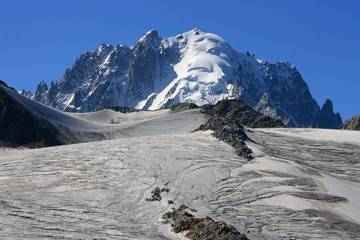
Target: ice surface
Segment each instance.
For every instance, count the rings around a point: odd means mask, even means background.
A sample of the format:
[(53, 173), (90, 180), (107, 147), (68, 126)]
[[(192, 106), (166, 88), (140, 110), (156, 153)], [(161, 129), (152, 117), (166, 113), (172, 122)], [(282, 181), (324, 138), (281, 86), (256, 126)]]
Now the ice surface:
[[(175, 239), (168, 226), (161, 223), (161, 216), (173, 206), (167, 204), (167, 199), (172, 199), (177, 207), (183, 203), (196, 207), (203, 214), (208, 214), (209, 209), (198, 200), (197, 196), (208, 195), (212, 187), (227, 171), (227, 165), (240, 164), (243, 160), (239, 160), (225, 144), (216, 144), (215, 139), (199, 134), (185, 134), (160, 135), (71, 145), (33, 150), (4, 150), (0, 157), (1, 168), (0, 187), (1, 210), (0, 220), (1, 236), (12, 238), (36, 238), (57, 237), (71, 239), (97, 238), (116, 239)], [(169, 188), (171, 192), (162, 194), (163, 202), (148, 202), (144, 200), (156, 186)]]
[(359, 212), (360, 208), (360, 184), (344, 181), (345, 180), (335, 178), (329, 175), (324, 175), (324, 177), (322, 180), (329, 192), (331, 194), (345, 197), (348, 201), (347, 203), (341, 204), (335, 207), (336, 210), (345, 215), (355, 220), (360, 224), (360, 216)]
[[(197, 217), (209, 216), (218, 221), (222, 220), (232, 225), (252, 239), (360, 239), (360, 220), (358, 212), (360, 205), (360, 132), (350, 131), (315, 129), (246, 129), (250, 140), (246, 143), (254, 152), (255, 158), (250, 161), (237, 156), (230, 146), (213, 138), (210, 132), (191, 132), (207, 119), (198, 109), (173, 114), (168, 110), (136, 112), (124, 114), (108, 110), (84, 114), (64, 113), (31, 101), (13, 92), (6, 90), (17, 100), (52, 122), (72, 130), (71, 135), (85, 141), (93, 141), (99, 139), (93, 133), (101, 133), (108, 140), (37, 149), (0, 149), (0, 239), (47, 239), (51, 238), (86, 239), (183, 239), (183, 235), (176, 235), (170, 231), (170, 226), (162, 223), (161, 216), (172, 208), (185, 204), (198, 210)], [(155, 187), (171, 189), (168, 193), (162, 193), (162, 202), (148, 202), (144, 201)], [(168, 204), (168, 200), (174, 201), (173, 205)], [(111, 119), (118, 124), (110, 124)]]
[(267, 198), (256, 201), (251, 203), (253, 205), (266, 205), (277, 206), (285, 208), (294, 210), (296, 211), (309, 209), (316, 208), (311, 204), (309, 203), (305, 200), (301, 198), (296, 197), (289, 195), (284, 194), (276, 196)]
[[(357, 213), (359, 208), (360, 144), (356, 142), (349, 143), (341, 140), (346, 138), (348, 131), (337, 131), (336, 138), (329, 129), (316, 131), (317, 139), (303, 137), (302, 130), (308, 133), (308, 129), (284, 129), (249, 129), (248, 134), (252, 141), (247, 143), (253, 150), (256, 158), (251, 161), (238, 157), (230, 146), (215, 139), (207, 132), (188, 133), (184, 127), (176, 133), (168, 133), (146, 136), (142, 135), (145, 128), (135, 127), (131, 136), (127, 138), (30, 150), (2, 149), (0, 157), (0, 237), (11, 239), (42, 239), (51, 238), (84, 239), (88, 238), (123, 239), (184, 239), (182, 235), (171, 233), (170, 226), (162, 223), (161, 215), (183, 203), (199, 211), (195, 214), (200, 217), (210, 216), (216, 220), (222, 220), (233, 225), (252, 239), (355, 239), (360, 237), (360, 220)], [(162, 193), (162, 202), (148, 202), (144, 201), (155, 187), (165, 187), (171, 190), (167, 193)], [(177, 128), (165, 118), (156, 118), (157, 125)], [(141, 119), (140, 115), (125, 114), (124, 122)], [(96, 113), (82, 116), (88, 120), (102, 122)], [(173, 200), (175, 205), (169, 205), (166, 200)], [(332, 140), (319, 140), (333, 136)], [(113, 112), (103, 111), (113, 117)]]
[[(322, 140), (342, 142), (355, 143), (360, 144), (360, 135), (359, 131), (351, 130), (345, 131), (347, 132), (342, 132), (338, 130), (327, 129), (327, 130), (323, 129), (319, 129), (307, 128), (308, 129), (301, 128), (279, 129), (281, 128), (277, 129), (272, 129), (271, 132), (285, 135), (289, 136), (298, 137), (315, 140)], [(265, 129), (263, 129), (264, 132), (268, 131)]]

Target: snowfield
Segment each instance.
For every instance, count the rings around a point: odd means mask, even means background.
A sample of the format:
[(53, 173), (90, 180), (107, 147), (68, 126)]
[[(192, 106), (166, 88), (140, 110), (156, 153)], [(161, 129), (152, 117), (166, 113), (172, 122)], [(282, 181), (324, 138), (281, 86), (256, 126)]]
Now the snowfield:
[[(161, 216), (172, 208), (184, 204), (196, 209), (198, 217), (210, 216), (216, 220), (222, 220), (233, 225), (251, 239), (355, 239), (360, 237), (360, 221), (358, 212), (360, 201), (360, 132), (346, 131), (321, 130), (303, 129), (248, 129), (248, 146), (254, 151), (256, 159), (248, 161), (235, 155), (232, 148), (212, 137), (209, 132), (182, 132), (168, 133), (159, 131), (156, 135), (142, 136), (143, 127), (139, 124), (132, 128), (133, 134), (126, 138), (37, 149), (2, 149), (0, 157), (0, 205), (1, 209), (0, 234), (2, 239), (152, 239), (184, 239), (183, 235), (176, 235), (170, 231), (170, 225), (162, 223)], [(144, 201), (156, 187), (169, 188), (169, 192), (161, 193), (162, 201), (149, 202)], [(167, 121), (159, 121), (154, 126), (172, 125)], [(173, 200), (175, 204), (168, 204), (168, 200)], [(194, 116), (186, 115), (189, 121)]]

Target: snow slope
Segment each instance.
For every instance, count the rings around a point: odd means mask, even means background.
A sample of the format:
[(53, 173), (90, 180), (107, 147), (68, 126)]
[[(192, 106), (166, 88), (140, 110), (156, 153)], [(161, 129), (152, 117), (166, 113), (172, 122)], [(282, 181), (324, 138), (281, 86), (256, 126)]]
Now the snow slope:
[[(51, 238), (84, 239), (92, 238), (101, 239), (179, 239), (162, 220), (161, 216), (172, 208), (185, 204), (199, 211), (195, 214), (200, 217), (210, 216), (216, 220), (222, 220), (233, 225), (252, 239), (360, 239), (360, 220), (358, 216), (360, 185), (360, 133), (350, 136), (348, 131), (336, 131), (336, 135), (330, 130), (286, 129), (247, 129), (250, 140), (247, 144), (255, 152), (255, 159), (251, 161), (238, 157), (228, 145), (214, 139), (209, 132), (187, 132), (186, 128), (178, 132), (144, 136), (142, 128), (133, 128), (132, 137), (113, 140), (76, 144), (32, 150), (0, 149), (0, 239), (47, 239)], [(163, 198), (161, 202), (150, 202), (144, 201), (155, 187), (167, 187), (170, 191), (161, 194)], [(168, 119), (158, 118), (156, 126), (171, 125)], [(174, 204), (169, 205), (167, 200), (173, 200)]]
[[(214, 104), (223, 99), (229, 98), (232, 85), (224, 79), (225, 75), (224, 71), (231, 68), (231, 64), (228, 61), (228, 55), (233, 55), (231, 48), (224, 40), (215, 34), (207, 33), (198, 28), (178, 36), (169, 38), (164, 40), (162, 44), (163, 48), (180, 47), (180, 60), (172, 67), (177, 77), (171, 80), (171, 83), (163, 89), (155, 89), (155, 94), (151, 103), (147, 109), (154, 110), (166, 105), (170, 98), (172, 103), (185, 102), (191, 102), (198, 105), (209, 104)], [(143, 109), (145, 102), (141, 102), (135, 107)], [(169, 90), (174, 89), (173, 92)]]
[[(6, 88), (2, 88), (16, 100), (53, 124), (60, 133), (62, 140), (64, 144), (82, 142), (119, 138), (125, 138), (133, 136), (142, 136), (192, 131), (205, 122), (207, 117), (199, 112), (201, 110), (191, 110), (178, 113), (171, 113), (170, 109), (166, 109), (155, 111), (146, 111), (127, 113), (123, 113), (105, 109), (97, 112), (87, 113), (73, 113), (63, 112), (40, 103), (27, 98)], [(134, 131), (135, 128), (139, 131)]]

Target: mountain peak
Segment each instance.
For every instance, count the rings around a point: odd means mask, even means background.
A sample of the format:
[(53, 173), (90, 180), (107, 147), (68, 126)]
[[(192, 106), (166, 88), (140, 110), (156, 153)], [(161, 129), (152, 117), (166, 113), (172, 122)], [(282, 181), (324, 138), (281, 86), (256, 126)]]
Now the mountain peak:
[(207, 33), (207, 32), (198, 27), (197, 27), (192, 30), (195, 34), (196, 35), (203, 34)]
[(224, 39), (217, 35), (197, 27), (174, 37), (164, 38), (159, 37), (157, 30), (150, 30), (134, 45), (129, 48), (123, 45), (117, 45), (115, 49), (110, 45), (103, 44), (94, 51), (81, 55), (75, 63), (72, 69), (67, 71), (59, 84), (47, 90), (39, 87), (37, 96), (40, 101), (62, 110), (87, 112), (106, 105), (120, 105), (135, 108), (153, 110), (181, 102), (194, 103), (198, 105), (213, 104), (224, 99), (233, 98), (244, 101), (248, 105), (269, 116), (283, 120), (287, 124), (293, 122), (292, 126), (314, 126), (314, 118), (319, 117), (315, 126), (331, 126), (336, 129), (341, 122), (340, 117), (333, 113), (332, 103), (328, 100), (321, 111), (312, 97), (306, 83), (294, 66), (286, 62), (270, 63), (258, 60), (253, 56), (241, 53), (233, 49)]
[(110, 44), (108, 44), (102, 43), (99, 48), (100, 49), (111, 49), (114, 47)]
[(328, 98), (323, 105), (323, 106), (316, 117), (314, 122), (314, 126), (317, 127), (323, 128), (338, 129), (341, 124), (342, 124), (342, 120), (340, 114), (338, 113), (334, 114), (332, 101)]
[(140, 45), (147, 42), (151, 44), (149, 45), (158, 45), (155, 43), (159, 43), (160, 42), (160, 38), (159, 38), (157, 30), (153, 29), (149, 31), (141, 38), (139, 40), (136, 44), (130, 47), (130, 49), (135, 49)]
[(44, 81), (43, 79), (38, 85), (37, 90), (36, 88), (36, 92), (38, 92), (42, 94), (43, 94), (48, 90), (48, 86), (47, 85)]
[(158, 34), (157, 30), (153, 29), (149, 31), (144, 35), (150, 37), (151, 39), (155, 39), (159, 37)]
[(326, 99), (325, 103), (324, 103), (322, 108), (321, 111), (328, 113), (332, 113), (333, 115), (333, 104), (331, 100), (330, 99)]

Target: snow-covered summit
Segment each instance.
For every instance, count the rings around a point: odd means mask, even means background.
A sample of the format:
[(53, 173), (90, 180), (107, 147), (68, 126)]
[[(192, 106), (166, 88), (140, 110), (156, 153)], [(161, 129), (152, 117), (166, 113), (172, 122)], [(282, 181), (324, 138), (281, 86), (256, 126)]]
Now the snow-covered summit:
[(241, 53), (235, 50), (221, 37), (198, 28), (169, 38), (161, 38), (156, 30), (150, 30), (134, 45), (129, 48), (123, 44), (115, 47), (103, 44), (92, 52), (83, 52), (77, 60), (72, 68), (67, 70), (61, 80), (52, 84), (46, 92), (37, 91), (32, 98), (59, 109), (74, 112), (87, 112), (108, 105), (120, 105), (134, 108), (154, 110), (180, 102), (190, 102), (198, 105), (209, 104), (214, 104), (220, 100), (231, 98), (240, 99), (250, 106), (263, 113), (283, 121), (290, 126), (313, 126), (315, 117), (320, 113), (320, 107), (312, 97), (306, 84), (294, 65), (283, 62), (271, 63), (257, 59), (249, 53)]

